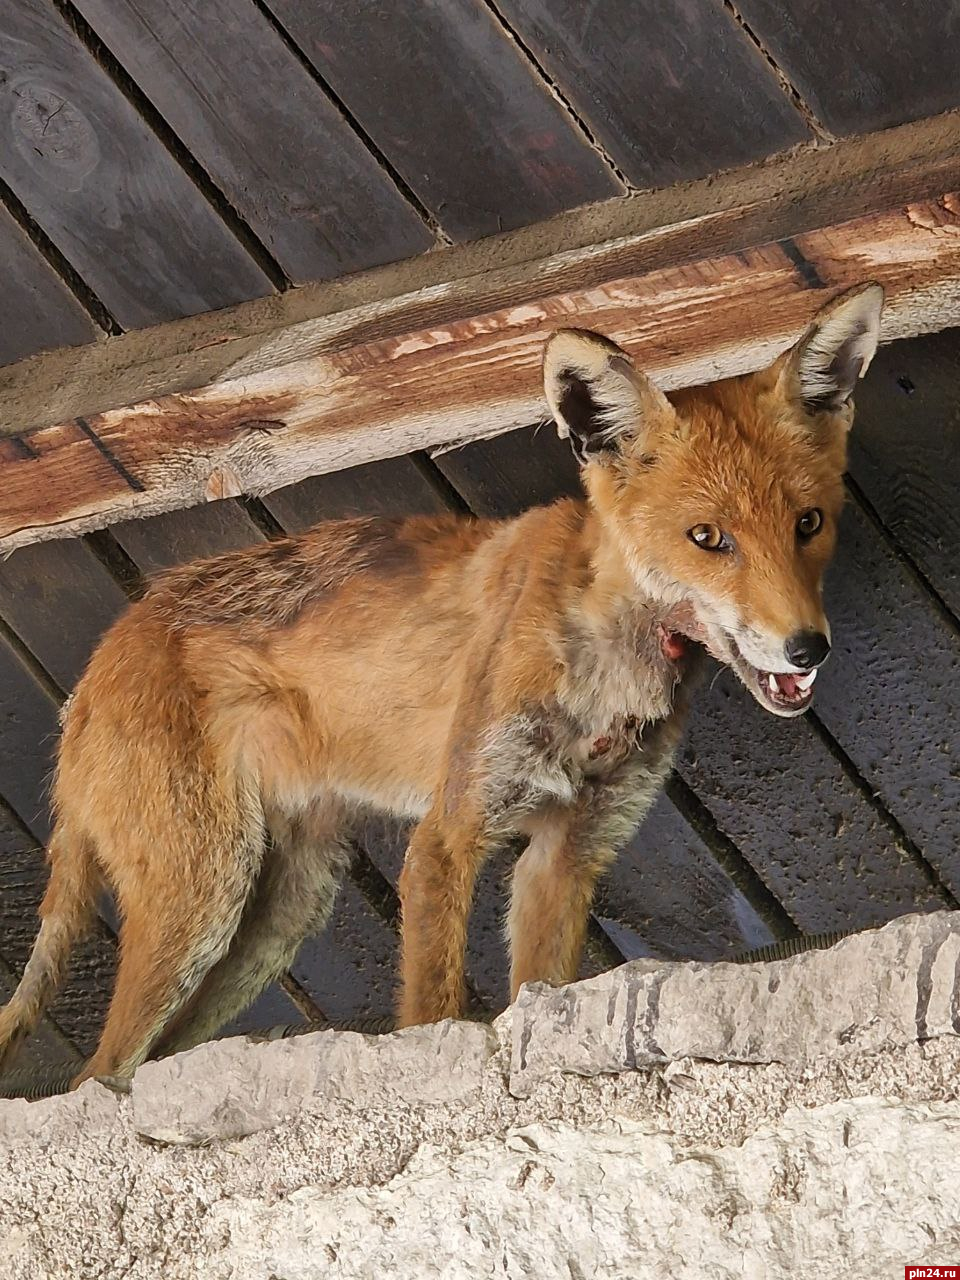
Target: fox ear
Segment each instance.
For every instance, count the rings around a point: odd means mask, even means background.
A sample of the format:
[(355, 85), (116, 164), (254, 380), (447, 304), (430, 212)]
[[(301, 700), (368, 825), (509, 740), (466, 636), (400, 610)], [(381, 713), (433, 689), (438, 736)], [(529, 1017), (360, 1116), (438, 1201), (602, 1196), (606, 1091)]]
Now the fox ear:
[(620, 453), (628, 443), (646, 437), (654, 418), (675, 413), (665, 395), (634, 367), (627, 353), (615, 343), (599, 334), (587, 330), (565, 329), (552, 334), (545, 347), (543, 368), (545, 393), (561, 438), (569, 438), (576, 455), (582, 463), (613, 453)]
[(799, 399), (809, 414), (841, 410), (849, 401), (858, 379), (865, 374), (877, 349), (884, 293), (880, 285), (872, 283), (854, 288), (837, 296), (820, 311), (801, 339), (786, 357), (780, 382), (789, 398)]

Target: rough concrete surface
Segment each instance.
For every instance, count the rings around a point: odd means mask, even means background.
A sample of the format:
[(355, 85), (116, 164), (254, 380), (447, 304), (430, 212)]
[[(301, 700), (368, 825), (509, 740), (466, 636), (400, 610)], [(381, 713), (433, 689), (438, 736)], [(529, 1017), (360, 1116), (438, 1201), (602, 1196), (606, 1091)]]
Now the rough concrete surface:
[[(584, 1277), (902, 1277), (904, 1264), (948, 1265), (960, 1261), (960, 1037), (956, 1034), (958, 929), (953, 915), (910, 917), (843, 943), (843, 952), (811, 953), (763, 967), (634, 964), (562, 992), (535, 988), (491, 1030), (454, 1023), (373, 1039), (334, 1033), (255, 1045), (241, 1039), (217, 1043), (142, 1069), (128, 1098), (91, 1083), (67, 1098), (40, 1103), (0, 1103), (0, 1277), (4, 1280), (153, 1280), (305, 1280), (336, 1278)], [(622, 1060), (630, 1029), (647, 1056), (633, 1070)], [(660, 974), (659, 1004), (642, 984)], [(517, 1073), (524, 1036), (528, 1067)]]

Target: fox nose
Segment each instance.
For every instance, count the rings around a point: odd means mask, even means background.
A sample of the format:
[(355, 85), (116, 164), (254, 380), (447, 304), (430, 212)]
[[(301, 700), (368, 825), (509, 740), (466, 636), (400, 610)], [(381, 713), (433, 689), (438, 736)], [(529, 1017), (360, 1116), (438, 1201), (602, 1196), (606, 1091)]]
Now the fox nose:
[(784, 646), (785, 655), (790, 664), (805, 670), (809, 670), (820, 665), (830, 653), (830, 644), (825, 634), (814, 631), (801, 631), (794, 634), (787, 639)]

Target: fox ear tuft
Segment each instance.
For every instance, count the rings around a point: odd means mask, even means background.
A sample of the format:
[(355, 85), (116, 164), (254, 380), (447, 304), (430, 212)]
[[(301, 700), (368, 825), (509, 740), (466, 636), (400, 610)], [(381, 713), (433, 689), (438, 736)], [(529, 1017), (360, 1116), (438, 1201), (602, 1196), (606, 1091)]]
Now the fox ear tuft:
[(668, 400), (633, 364), (626, 352), (615, 343), (601, 335), (587, 330), (565, 329), (553, 333), (546, 344), (543, 368), (545, 394), (561, 438), (569, 438), (576, 456), (583, 463), (620, 453), (628, 442), (646, 436), (654, 415), (674, 413)]
[(835, 412), (844, 408), (851, 397), (857, 382), (866, 372), (877, 349), (884, 296), (882, 286), (872, 283), (854, 288), (836, 297), (819, 312), (806, 332), (787, 357), (783, 371), (788, 396), (799, 398), (808, 413)]

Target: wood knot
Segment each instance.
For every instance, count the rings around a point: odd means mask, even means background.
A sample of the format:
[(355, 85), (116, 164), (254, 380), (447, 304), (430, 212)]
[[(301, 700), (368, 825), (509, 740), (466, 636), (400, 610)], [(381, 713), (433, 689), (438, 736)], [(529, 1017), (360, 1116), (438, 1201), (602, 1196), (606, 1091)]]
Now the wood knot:
[(239, 476), (235, 470), (227, 464), (219, 464), (212, 469), (207, 479), (203, 494), (208, 502), (228, 498), (242, 496), (244, 490)]

